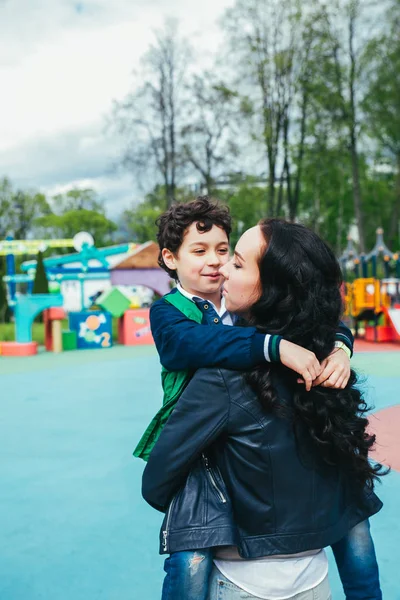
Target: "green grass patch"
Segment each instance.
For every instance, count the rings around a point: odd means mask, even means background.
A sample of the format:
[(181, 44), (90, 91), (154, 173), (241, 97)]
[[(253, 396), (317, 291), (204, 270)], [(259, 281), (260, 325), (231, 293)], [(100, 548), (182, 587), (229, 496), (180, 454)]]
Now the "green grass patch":
[[(15, 328), (14, 323), (0, 323), (0, 341), (15, 341)], [(32, 328), (32, 340), (37, 342), (41, 345), (44, 345), (44, 326), (42, 323), (38, 323), (34, 322)]]

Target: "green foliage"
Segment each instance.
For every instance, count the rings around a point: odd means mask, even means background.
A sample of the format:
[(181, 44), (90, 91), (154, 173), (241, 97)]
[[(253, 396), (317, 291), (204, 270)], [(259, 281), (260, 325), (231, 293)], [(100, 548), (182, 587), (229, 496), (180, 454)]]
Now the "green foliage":
[[(0, 341), (15, 341), (15, 323), (0, 323)], [(38, 321), (32, 323), (32, 340), (36, 342), (40, 345), (44, 345), (45, 342), (44, 337), (44, 327), (42, 323)], [(65, 322), (65, 328), (68, 329), (68, 324), (69, 323)]]
[(146, 200), (133, 209), (124, 211), (123, 216), (124, 227), (135, 242), (142, 243), (147, 241), (156, 239), (156, 227), (155, 222), (159, 215), (163, 212), (161, 209), (150, 206)]
[(64, 214), (68, 212), (84, 210), (96, 212), (104, 215), (104, 208), (103, 204), (99, 199), (97, 194), (94, 190), (89, 188), (83, 189), (74, 188), (63, 194), (59, 194), (53, 197), (52, 204), (54, 212), (58, 214)]
[(12, 211), (13, 199), (13, 191), (11, 181), (5, 177), (0, 180), (0, 239), (5, 238), (7, 234), (12, 232), (13, 227), (13, 215)]
[(0, 267), (0, 324), (9, 320), (9, 309), (8, 305), (6, 289), (6, 285), (3, 279), (4, 273)]
[(226, 87), (213, 73), (205, 72), (200, 75), (194, 76), (189, 89), (188, 111), (191, 117), (181, 131), (183, 142), (183, 151), (181, 160), (195, 173), (201, 185), (211, 196), (216, 188), (216, 182), (223, 176), (226, 170), (234, 168), (232, 164), (239, 152), (237, 142), (238, 130), (237, 126), (241, 103), (238, 92)]
[(52, 214), (42, 217), (36, 220), (36, 224), (43, 229), (47, 236), (57, 238), (71, 238), (80, 231), (87, 231), (93, 235), (96, 245), (99, 247), (109, 244), (112, 240), (112, 235), (118, 228), (116, 224), (104, 215), (94, 210), (80, 209), (70, 210), (60, 215)]
[[(146, 195), (145, 200), (134, 207), (123, 212), (122, 219), (122, 225), (128, 237), (139, 244), (151, 240), (155, 241), (157, 228), (155, 224), (156, 219), (165, 211), (165, 190), (164, 186), (157, 185), (153, 191)], [(192, 199), (195, 195), (186, 190), (178, 188), (175, 194), (177, 202), (186, 202)]]
[[(265, 214), (264, 208), (265, 202), (266, 188), (258, 185), (253, 177), (248, 176), (235, 182), (235, 177), (227, 190), (216, 190), (215, 196), (222, 202), (229, 206), (233, 221), (233, 227), (231, 237), (231, 246), (235, 245), (242, 232), (256, 224)], [(123, 217), (124, 225), (134, 241), (141, 243), (151, 240), (155, 240), (157, 228), (155, 222), (159, 215), (164, 211), (163, 204), (163, 190), (158, 185), (153, 192), (147, 195), (145, 201), (131, 210), (125, 210)], [(186, 202), (193, 199), (197, 195), (181, 189), (177, 193), (179, 202)]]
[(299, 210), (299, 220), (316, 231), (339, 253), (346, 243), (346, 239), (353, 220), (353, 208), (351, 196), (351, 180), (350, 165), (347, 154), (343, 154), (336, 148), (330, 148), (321, 144), (317, 147), (310, 146), (306, 148), (304, 160), (303, 174)]
[(245, 181), (227, 190), (219, 190), (217, 195), (220, 200), (224, 202), (229, 206), (232, 217), (233, 223), (231, 238), (231, 246), (234, 247), (242, 233), (247, 229), (255, 225), (259, 220), (265, 216), (265, 199), (267, 191), (265, 187), (258, 186), (250, 176)]
[(95, 191), (91, 189), (73, 189), (65, 193), (54, 196), (49, 202), (43, 193), (22, 191), (14, 189), (9, 179), (4, 178), (0, 180), (0, 239), (4, 239), (9, 232), (17, 239), (24, 239), (30, 237), (71, 238), (80, 231), (85, 230), (92, 234), (98, 246), (106, 245), (112, 242), (112, 237), (118, 226), (106, 216), (104, 206)]
[(381, 226), (385, 232), (385, 241), (393, 252), (400, 248), (397, 230), (395, 238), (389, 239), (393, 217), (393, 210), (396, 198), (395, 189), (395, 177), (394, 173), (364, 172), (362, 180), (364, 199), (367, 249), (371, 249), (375, 245), (376, 237), (376, 229)]
[[(379, 187), (375, 192), (366, 213), (368, 219), (375, 217), (376, 222), (380, 221), (386, 232), (386, 239), (389, 246), (396, 250), (400, 248), (399, 226), (400, 222), (400, 46), (399, 32), (400, 28), (400, 2), (394, 0), (387, 16), (389, 26), (383, 35), (371, 40), (367, 46), (364, 55), (367, 85), (367, 91), (363, 103), (363, 109), (365, 117), (365, 127), (371, 137), (378, 146), (378, 161), (386, 166), (388, 174), (380, 178)], [(385, 193), (377, 193), (382, 191), (382, 187), (386, 188)]]
[(26, 239), (27, 235), (33, 231), (35, 222), (37, 218), (50, 212), (50, 208), (45, 196), (41, 193), (17, 190), (14, 190), (10, 180), (5, 177), (0, 180), (0, 239), (2, 239), (8, 234), (12, 234), (15, 239)]
[(49, 287), (47, 277), (43, 260), (43, 256), (42, 252), (39, 252), (37, 258), (36, 270), (32, 293), (35, 294), (49, 294)]

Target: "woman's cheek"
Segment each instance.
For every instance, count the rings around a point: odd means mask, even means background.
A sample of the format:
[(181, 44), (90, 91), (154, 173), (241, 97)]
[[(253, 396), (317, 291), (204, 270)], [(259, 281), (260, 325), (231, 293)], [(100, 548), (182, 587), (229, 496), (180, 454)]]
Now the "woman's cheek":
[(262, 294), (262, 289), (261, 284), (257, 284), (253, 291), (253, 296), (252, 300), (251, 305), (255, 304), (260, 298)]
[(250, 308), (252, 304), (252, 297), (247, 294), (243, 294), (241, 298), (241, 310), (244, 311)]
[(261, 294), (261, 290), (258, 285), (255, 287), (253, 281), (245, 290), (241, 295), (241, 309), (246, 310), (250, 309), (258, 300)]

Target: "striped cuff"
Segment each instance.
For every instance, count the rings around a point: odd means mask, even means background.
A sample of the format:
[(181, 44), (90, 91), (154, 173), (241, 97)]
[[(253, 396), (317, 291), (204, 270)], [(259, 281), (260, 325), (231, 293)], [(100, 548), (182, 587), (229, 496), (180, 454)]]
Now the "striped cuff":
[(272, 363), (276, 362), (280, 362), (280, 356), (279, 349), (280, 343), (283, 338), (278, 335), (274, 335), (266, 334), (264, 344), (264, 352), (265, 360)]

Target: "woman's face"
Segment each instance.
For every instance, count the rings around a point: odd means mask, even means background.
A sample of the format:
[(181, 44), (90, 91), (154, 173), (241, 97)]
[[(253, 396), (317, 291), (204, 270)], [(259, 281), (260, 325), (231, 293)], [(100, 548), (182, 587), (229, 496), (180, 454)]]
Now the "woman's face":
[(258, 225), (248, 230), (242, 235), (237, 244), (233, 256), (229, 262), (220, 269), (220, 272), (223, 276), (225, 280), (223, 284), (223, 296), (225, 297), (226, 307), (229, 312), (240, 314), (245, 314), (249, 309), (259, 298), (261, 294), (261, 288), (259, 268), (259, 259), (265, 251), (266, 243), (263, 235)]

